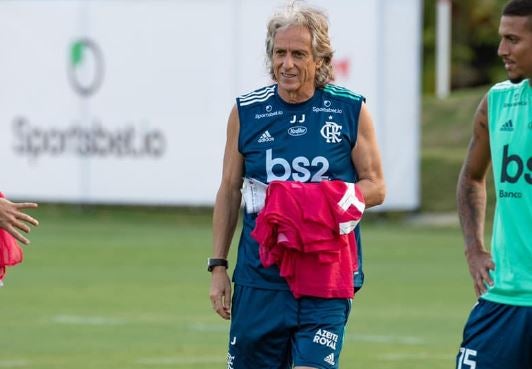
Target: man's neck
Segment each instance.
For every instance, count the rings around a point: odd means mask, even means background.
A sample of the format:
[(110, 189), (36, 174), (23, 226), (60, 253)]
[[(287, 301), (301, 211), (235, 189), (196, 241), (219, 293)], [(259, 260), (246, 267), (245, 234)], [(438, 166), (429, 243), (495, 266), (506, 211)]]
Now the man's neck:
[(284, 101), (291, 104), (295, 104), (304, 102), (308, 100), (314, 96), (315, 91), (314, 87), (312, 90), (304, 91), (288, 91), (279, 89), (279, 95), (283, 101)]

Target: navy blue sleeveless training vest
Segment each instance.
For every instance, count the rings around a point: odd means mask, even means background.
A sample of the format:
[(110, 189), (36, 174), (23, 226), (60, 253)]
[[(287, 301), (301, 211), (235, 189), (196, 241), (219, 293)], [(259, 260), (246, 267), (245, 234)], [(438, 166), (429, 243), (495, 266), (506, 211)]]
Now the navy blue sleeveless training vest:
[[(240, 125), (238, 148), (244, 159), (244, 176), (268, 183), (274, 180), (282, 180), (306, 182), (316, 182), (324, 180), (342, 180), (348, 182), (356, 182), (358, 178), (352, 162), (351, 153), (357, 139), (359, 113), (365, 98), (342, 87), (330, 84), (320, 89), (316, 89), (314, 96), (303, 103), (293, 104), (286, 103), (278, 94), (277, 85), (275, 84), (238, 97), (237, 102)], [(244, 213), (244, 222), (238, 250), (238, 261), (232, 278), (236, 284), (262, 288), (281, 289), (288, 289), (286, 282), (280, 275), (277, 267), (263, 268), (260, 261), (257, 242), (249, 235), (254, 228), (256, 215)], [(355, 276), (355, 287), (361, 287), (363, 280), (360, 230), (358, 225), (354, 232), (358, 245), (360, 270)]]

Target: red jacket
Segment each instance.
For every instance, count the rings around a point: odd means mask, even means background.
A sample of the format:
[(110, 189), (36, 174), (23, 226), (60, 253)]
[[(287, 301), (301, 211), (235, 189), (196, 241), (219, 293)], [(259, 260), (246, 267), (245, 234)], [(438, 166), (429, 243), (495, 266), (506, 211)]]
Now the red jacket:
[[(18, 245), (14, 237), (9, 234), (6, 230), (0, 228), (0, 286), (6, 273), (6, 266), (12, 266), (22, 262), (23, 258), (23, 251)], [(4, 198), (4, 194), (0, 192), (0, 198)]]
[(279, 266), (281, 276), (286, 279), (290, 289), (296, 298), (307, 296), (327, 298), (350, 298), (354, 297), (353, 274), (357, 267), (356, 241), (352, 231), (362, 216), (365, 207), (362, 195), (354, 184), (336, 180), (313, 183), (306, 183), (286, 181), (274, 181), (269, 184), (266, 195), (265, 205), (256, 219), (256, 226), (251, 235), (259, 242), (259, 255), (264, 268), (275, 264)]

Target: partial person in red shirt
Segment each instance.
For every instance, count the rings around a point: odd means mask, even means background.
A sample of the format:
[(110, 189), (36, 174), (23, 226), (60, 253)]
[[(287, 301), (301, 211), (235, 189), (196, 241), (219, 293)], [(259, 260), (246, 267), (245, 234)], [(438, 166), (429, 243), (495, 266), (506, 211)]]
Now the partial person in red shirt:
[(31, 209), (39, 207), (37, 203), (30, 202), (18, 203), (12, 202), (7, 199), (0, 192), (0, 228), (6, 231), (18, 241), (24, 244), (30, 244), (30, 241), (19, 232), (29, 233), (31, 229), (29, 225), (38, 226), (38, 220), (29, 215), (24, 212), (25, 209)]
[(36, 208), (38, 205), (35, 203), (15, 203), (7, 200), (0, 191), (0, 287), (3, 286), (3, 282), (6, 272), (6, 267), (16, 265), (22, 262), (23, 258), (23, 251), (16, 242), (18, 241), (24, 244), (28, 244), (31, 242), (19, 232), (21, 231), (27, 233), (31, 231), (30, 225), (36, 226), (39, 224), (37, 220), (24, 212), (24, 209)]

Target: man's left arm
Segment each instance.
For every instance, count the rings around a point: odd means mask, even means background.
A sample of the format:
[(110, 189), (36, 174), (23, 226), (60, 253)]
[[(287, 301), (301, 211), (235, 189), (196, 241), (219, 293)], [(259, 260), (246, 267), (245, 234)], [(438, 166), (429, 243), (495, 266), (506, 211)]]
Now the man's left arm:
[(364, 196), (365, 203), (367, 208), (381, 204), (384, 200), (386, 191), (382, 166), (381, 157), (377, 142), (375, 130), (371, 116), (365, 104), (362, 104), (359, 119), (359, 124), (357, 141), (351, 153), (352, 161), (360, 178), (356, 184)]

